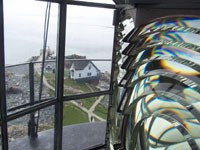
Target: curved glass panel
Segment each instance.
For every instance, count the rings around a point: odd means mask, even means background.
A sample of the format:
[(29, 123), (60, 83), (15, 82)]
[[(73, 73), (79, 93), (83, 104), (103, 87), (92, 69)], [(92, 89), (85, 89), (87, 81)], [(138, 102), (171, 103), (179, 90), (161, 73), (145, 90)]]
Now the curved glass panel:
[(123, 143), (122, 144), (125, 149), (151, 149), (165, 149), (169, 150), (178, 149), (200, 149), (200, 73), (200, 34), (199, 36), (200, 30), (199, 26), (200, 22), (200, 17), (196, 16), (175, 16), (171, 17), (167, 17), (154, 20), (138, 28), (133, 32), (132, 30), (124, 40), (130, 44), (124, 49), (123, 54), (127, 56), (122, 67), (126, 72), (120, 83), (123, 87), (124, 91), (128, 91), (121, 99), (120, 108), (124, 114), (122, 135), (124, 135), (122, 139)]
[(194, 31), (196, 27), (196, 32), (199, 28), (199, 25), (200, 21), (199, 17), (170, 17), (168, 18), (162, 18), (159, 20), (153, 21), (153, 22), (146, 25), (139, 31), (139, 35), (142, 35), (153, 31), (170, 30), (168, 29), (175, 30), (186, 30), (190, 32), (190, 31)]

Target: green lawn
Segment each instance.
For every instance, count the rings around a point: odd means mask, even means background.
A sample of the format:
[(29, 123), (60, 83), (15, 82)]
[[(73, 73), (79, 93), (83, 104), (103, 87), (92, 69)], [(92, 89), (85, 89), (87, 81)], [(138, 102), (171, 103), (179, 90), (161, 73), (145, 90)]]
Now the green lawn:
[(84, 99), (81, 101), (83, 106), (88, 109), (92, 106), (96, 99), (94, 98), (96, 97), (90, 97), (92, 98), (88, 98)]
[(69, 79), (65, 79), (64, 83), (65, 83), (66, 86), (70, 86), (74, 88), (75, 89), (82, 90), (80, 91), (87, 92), (91, 92), (89, 88), (88, 88), (84, 82), (78, 82), (74, 80)]
[[(85, 82), (78, 82), (74, 80), (70, 79), (69, 78), (69, 70), (65, 70), (64, 73), (65, 78), (64, 83), (65, 86), (72, 87), (74, 89), (82, 91), (83, 93), (87, 93), (92, 92), (88, 87)], [(50, 73), (46, 73), (44, 74), (49, 84), (53, 86), (54, 88), (55, 84), (55, 74)], [(72, 91), (74, 90), (69, 90), (65, 89), (64, 92), (65, 95), (77, 94), (77, 92)], [(95, 91), (99, 91), (99, 89), (95, 87), (96, 86), (90, 84), (90, 86), (93, 90), (93, 91), (97, 92)], [(38, 76), (37, 78), (39, 78)]]
[[(44, 75), (46, 78), (49, 84), (54, 87), (55, 85), (55, 74), (51, 73), (44, 73)], [(41, 76), (36, 72), (34, 78), (35, 76), (34, 80), (37, 82), (41, 82), (40, 81)]]
[(44, 75), (47, 79), (52, 80), (56, 81), (55, 80), (55, 74), (51, 73), (46, 73), (48, 72), (44, 73)]
[(66, 89), (64, 91), (64, 95), (69, 95), (76, 94), (78, 93), (70, 91)]
[(44, 75), (46, 78), (48, 82), (51, 86), (55, 87), (55, 74), (51, 73), (45, 73)]
[(55, 91), (51, 90), (53, 89), (48, 89), (48, 93), (50, 97), (55, 97)]
[(65, 104), (67, 103), (65, 103), (63, 113), (63, 124), (64, 126), (69, 125), (82, 123), (89, 122), (88, 117), (88, 115), (80, 109), (78, 108), (74, 105), (70, 103)]
[(102, 105), (103, 104), (98, 104), (95, 109), (94, 113), (104, 119), (107, 119), (107, 108)]
[(93, 90), (95, 92), (99, 92), (101, 90), (99, 89), (95, 86), (91, 84), (89, 85)]
[(64, 70), (64, 77), (68, 78), (70, 74), (68, 70)]
[(35, 82), (40, 82), (40, 76), (36, 71), (34, 74), (34, 78)]

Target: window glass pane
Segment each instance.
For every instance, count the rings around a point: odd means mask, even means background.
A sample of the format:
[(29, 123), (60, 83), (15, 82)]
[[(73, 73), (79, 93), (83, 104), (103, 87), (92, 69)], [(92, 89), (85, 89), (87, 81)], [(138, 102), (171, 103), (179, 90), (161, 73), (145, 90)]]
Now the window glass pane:
[(82, 123), (89, 122), (102, 121), (106, 121), (107, 117), (108, 102), (108, 98), (110, 98), (106, 95), (103, 95), (103, 96), (87, 98), (79, 100), (67, 102), (64, 103), (64, 109), (63, 116), (64, 116), (63, 120), (63, 124), (64, 126), (69, 125)]
[[(39, 61), (37, 58), (40, 54), (41, 49), (43, 49), (43, 42), (44, 26), (46, 6), (46, 2), (42, 2), (31, 0), (20, 0), (14, 1), (10, 0), (6, 0), (4, 3), (5, 35), (5, 52), (6, 64), (15, 64), (22, 63), (35, 59)], [(51, 10), (49, 26), (49, 34), (47, 44), (52, 51), (56, 51), (57, 31), (57, 23), (58, 9), (58, 5), (52, 2), (51, 6)]]
[[(54, 106), (51, 106), (40, 110), (39, 117), (38, 135), (37, 139), (31, 139), (28, 135), (29, 134), (30, 134), (31, 127), (32, 127), (30, 123), (30, 115), (27, 115), (8, 122), (8, 133), (9, 145), (9, 149), (13, 150), (20, 149), (48, 149), (53, 150), (54, 132)], [(36, 120), (35, 118), (35, 123), (37, 122), (36, 119), (37, 121), (38, 112), (35, 113)], [(34, 144), (32, 143), (33, 141), (34, 140)]]
[(8, 109), (14, 107), (24, 104), (29, 103), (30, 101), (30, 92), (29, 75), (29, 65), (27, 64), (23, 65), (13, 66), (9, 66), (5, 68), (6, 74), (6, 91), (7, 107)]
[[(7, 107), (8, 109), (33, 102), (36, 102), (39, 100), (40, 80), (41, 76), (40, 69), (39, 72), (37, 66), (41, 66), (41, 63), (25, 63), (27, 64), (15, 65), (11, 65), (6, 67), (6, 89)], [(52, 97), (55, 97), (55, 61), (53, 62), (47, 62), (45, 63), (44, 72), (43, 82), (42, 95), (42, 100)], [(31, 78), (33, 78), (33, 82), (30, 82)], [(32, 92), (31, 90), (33, 90), (33, 94)], [(32, 97), (33, 99), (33, 101), (32, 102)]]
[[(112, 26), (113, 14), (113, 10), (98, 8), (94, 8), (79, 6), (73, 6), (69, 5), (67, 8), (67, 14), (66, 49), (65, 56), (66, 54), (65, 69), (65, 87), (69, 86), (74, 88), (74, 92), (70, 92), (68, 87), (68, 91), (65, 91), (64, 95), (75, 94), (93, 92), (87, 88), (83, 89), (78, 88), (84, 84), (88, 85), (89, 84), (94, 87), (99, 89), (93, 91), (98, 91), (105, 90), (109, 89), (110, 74), (111, 68), (112, 51), (113, 45), (113, 39), (114, 27)], [(105, 87), (103, 89), (98, 87)], [(83, 91), (77, 91), (81, 89)]]
[[(8, 109), (19, 105), (26, 104), (31, 102), (31, 97), (33, 97), (33, 101), (39, 101), (39, 91), (41, 91), (42, 99), (52, 97), (55, 95), (53, 90), (55, 82), (55, 56), (57, 37), (57, 28), (58, 8), (58, 4), (52, 3), (50, 7), (50, 14), (48, 30), (48, 35), (46, 47), (44, 48), (44, 34), (45, 14), (47, 6), (47, 3), (38, 1), (30, 0), (19, 0), (15, 1), (9, 0), (4, 1), (5, 37), (5, 52), (6, 74), (6, 85), (7, 103)], [(43, 56), (44, 49), (46, 50), (45, 59), (49, 61), (44, 64), (44, 73), (43, 84), (41, 84), (41, 78), (40, 80), (42, 64), (41, 63)], [(34, 78), (32, 83), (30, 84), (32, 76)], [(40, 85), (43, 87), (40, 90)], [(20, 63), (22, 65), (15, 65)]]
[[(44, 74), (43, 78), (42, 95), (42, 99), (45, 99), (55, 97), (55, 82), (56, 66), (56, 61), (54, 60), (50, 60), (52, 61), (46, 61), (44, 65)], [(37, 62), (39, 63), (34, 63), (34, 82), (35, 96), (35, 100), (36, 102), (39, 98), (39, 90), (41, 79), (41, 72), (40, 68), (37, 67), (42, 65), (42, 62)]]
[[(66, 102), (64, 103), (63, 118), (63, 144), (64, 142), (63, 149), (64, 149), (69, 146), (71, 149), (88, 149), (93, 147), (94, 146), (104, 144), (105, 139), (106, 127), (106, 121), (108, 109), (108, 100), (109, 96), (107, 95), (103, 95), (103, 96), (87, 98), (74, 101)], [(75, 143), (79, 140), (79, 144)]]
[[(65, 67), (64, 82), (64, 94), (67, 95), (77, 94), (86, 93), (96, 92), (106, 90), (110, 89), (109, 88), (110, 78), (110, 74), (108, 71), (102, 72), (100, 71), (104, 69), (100, 66), (102, 66), (108, 62), (104, 61), (102, 62), (98, 61), (82, 60), (67, 60), (66, 63)], [(102, 68), (101, 70), (99, 69)]]
[(112, 25), (113, 17), (113, 10), (101, 8), (93, 8), (89, 7), (79, 6), (68, 5), (67, 8), (67, 32), (66, 51), (66, 55), (70, 55), (75, 54), (82, 56), (84, 56), (88, 59), (97, 59), (101, 58), (110, 59), (112, 56), (112, 50), (114, 30), (114, 26)]

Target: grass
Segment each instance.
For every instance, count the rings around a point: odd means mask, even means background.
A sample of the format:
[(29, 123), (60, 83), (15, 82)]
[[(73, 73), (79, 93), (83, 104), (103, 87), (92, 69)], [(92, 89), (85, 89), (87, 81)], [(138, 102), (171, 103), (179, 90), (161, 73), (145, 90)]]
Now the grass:
[(83, 106), (88, 109), (92, 106), (96, 99), (94, 98), (96, 97), (90, 97), (92, 98), (87, 98), (82, 100), (81, 103), (82, 101), (82, 106)]
[(36, 71), (34, 75), (34, 79), (36, 82), (40, 82), (40, 76)]
[(55, 97), (55, 91), (51, 90), (53, 89), (48, 89), (48, 93), (50, 97)]
[(64, 126), (69, 125), (78, 124), (82, 123), (89, 122), (88, 115), (80, 109), (78, 108), (74, 105), (70, 103), (66, 103), (68, 104), (65, 104), (63, 112), (63, 124)]
[[(64, 82), (65, 86), (69, 86), (75, 89), (82, 91), (84, 93), (86, 93), (91, 92), (90, 88), (87, 88), (89, 87), (85, 84), (87, 83), (82, 82), (78, 82), (74, 80), (68, 78), (69, 74), (69, 71), (65, 70), (64, 75), (66, 77), (67, 77)], [(44, 75), (46, 78), (48, 82), (51, 86), (55, 87), (55, 74), (46, 72), (45, 71)], [(77, 94), (77, 92), (67, 90), (66, 88), (64, 92), (65, 94), (66, 95)], [(98, 91), (100, 90), (93, 85), (90, 85), (90, 86), (94, 91)], [(38, 74), (36, 74), (36, 78), (39, 82), (40, 80), (40, 75)]]
[(91, 84), (89, 85), (93, 90), (95, 92), (99, 92), (101, 90), (95, 86)]
[(55, 87), (55, 74), (51, 73), (45, 73), (44, 75), (46, 78), (48, 82), (51, 86)]
[(65, 70), (64, 73), (64, 77), (69, 77), (70, 74), (68, 70)]
[[(63, 124), (64, 126), (69, 125), (84, 123), (89, 121), (87, 113), (86, 113), (71, 103), (65, 103), (64, 109), (63, 112)], [(66, 79), (65, 79), (64, 83), (66, 86), (70, 86), (75, 89), (80, 90), (86, 93), (88, 92), (92, 92), (84, 82), (78, 82), (68, 78)], [(107, 117), (107, 108), (101, 104), (98, 104), (95, 109), (94, 113), (104, 119), (108, 118)], [(96, 99), (95, 97), (90, 97), (92, 98), (87, 98), (82, 100), (82, 106), (88, 109), (93, 105)], [(49, 84), (53, 86), (55, 85), (55, 75), (51, 73), (46, 73), (44, 74)], [(65, 94), (69, 95), (70, 94), (77, 94), (76, 92), (65, 90)], [(50, 96), (55, 96), (55, 92), (50, 89), (49, 88), (48, 94), (49, 92)], [(100, 90), (93, 85), (90, 85), (90, 86), (94, 91), (98, 91)], [(39, 82), (40, 76), (40, 75), (36, 73), (35, 76), (36, 80), (38, 80)], [(68, 76), (68, 72), (66, 70), (65, 72), (65, 76)]]
[[(49, 84), (54, 87), (55, 85), (55, 74), (51, 73), (44, 73), (44, 75), (46, 78)], [(38, 82), (40, 82), (41, 75), (36, 72), (34, 78), (35, 76), (35, 81)]]
[(77, 94), (76, 92), (70, 91), (66, 89), (64, 91), (64, 95), (68, 95)]
[(94, 113), (104, 119), (108, 118), (107, 117), (107, 108), (101, 104), (99, 103), (96, 107)]
[(66, 84), (64, 85), (70, 86), (75, 89), (82, 90), (80, 91), (87, 92), (92, 92), (90, 90), (85, 83), (81, 82), (78, 82), (74, 80), (69, 79), (65, 79), (64, 83)]
[(44, 73), (44, 75), (47, 79), (55, 82), (55, 74), (51, 73)]

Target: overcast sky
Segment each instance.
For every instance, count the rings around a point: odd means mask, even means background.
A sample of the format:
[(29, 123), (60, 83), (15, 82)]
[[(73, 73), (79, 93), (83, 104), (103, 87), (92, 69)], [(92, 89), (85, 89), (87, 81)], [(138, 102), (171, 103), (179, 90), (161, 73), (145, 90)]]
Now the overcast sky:
[[(32, 56), (37, 56), (40, 50), (43, 46), (43, 28), (46, 5), (46, 2), (35, 1), (33, 0), (4, 0), (5, 38), (5, 46), (6, 64), (12, 64), (24, 62), (28, 60)], [(68, 5), (67, 10), (67, 22), (66, 45), (66, 55), (75, 54), (83, 55), (90, 59), (111, 58), (112, 54), (113, 34), (114, 28), (112, 24), (113, 14), (113, 10), (109, 9)], [(51, 9), (51, 15), (49, 27), (48, 46), (54, 51), (56, 50), (57, 34), (58, 5), (58, 4), (52, 2)]]

